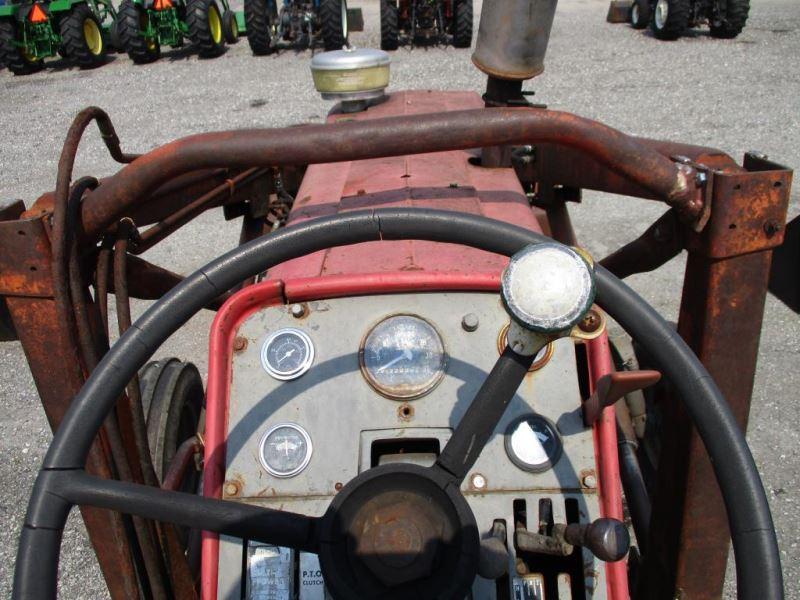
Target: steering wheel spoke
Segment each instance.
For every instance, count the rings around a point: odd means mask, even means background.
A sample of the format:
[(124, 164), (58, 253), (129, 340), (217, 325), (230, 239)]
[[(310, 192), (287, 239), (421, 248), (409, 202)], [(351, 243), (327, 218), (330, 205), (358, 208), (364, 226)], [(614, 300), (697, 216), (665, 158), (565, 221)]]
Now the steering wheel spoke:
[(196, 527), (201, 523), (203, 530), (316, 553), (318, 546), (318, 518), (243, 503), (213, 499), (191, 494), (170, 491), (143, 485), (99, 478), (83, 472), (65, 471), (59, 482), (60, 494), (75, 505), (92, 505), (163, 522), (168, 522), (189, 527)]
[(433, 468), (445, 471), (460, 485), (484, 448), (528, 371), (535, 357), (535, 353), (529, 356), (522, 356), (507, 346), (459, 423), (453, 435), (444, 447)]

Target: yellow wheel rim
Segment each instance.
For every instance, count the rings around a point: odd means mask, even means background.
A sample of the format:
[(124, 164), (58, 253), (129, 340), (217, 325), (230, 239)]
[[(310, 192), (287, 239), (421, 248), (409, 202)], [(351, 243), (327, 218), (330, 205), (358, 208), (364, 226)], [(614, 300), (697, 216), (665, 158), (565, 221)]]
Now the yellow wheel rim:
[(89, 51), (96, 56), (101, 54), (103, 50), (103, 41), (100, 29), (95, 21), (90, 18), (84, 20), (83, 28), (84, 38)]
[(37, 63), (40, 59), (26, 47), (21, 48), (21, 53), (23, 57), (28, 63), (33, 64)]
[(209, 8), (208, 21), (211, 37), (215, 44), (219, 44), (222, 39), (222, 27), (220, 15), (216, 7), (212, 5)]

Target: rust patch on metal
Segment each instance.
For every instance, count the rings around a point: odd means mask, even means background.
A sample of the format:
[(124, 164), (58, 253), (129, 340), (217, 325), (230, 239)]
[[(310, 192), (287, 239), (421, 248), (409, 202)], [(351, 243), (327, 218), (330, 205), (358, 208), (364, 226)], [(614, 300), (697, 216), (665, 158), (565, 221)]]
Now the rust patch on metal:
[(239, 353), (245, 350), (248, 345), (248, 341), (246, 337), (242, 336), (236, 336), (233, 341), (233, 351)]

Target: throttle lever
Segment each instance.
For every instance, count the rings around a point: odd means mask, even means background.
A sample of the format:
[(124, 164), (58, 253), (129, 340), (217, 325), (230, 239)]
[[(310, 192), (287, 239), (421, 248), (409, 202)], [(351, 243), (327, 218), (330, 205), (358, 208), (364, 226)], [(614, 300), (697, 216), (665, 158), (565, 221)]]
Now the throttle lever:
[(583, 546), (598, 558), (606, 562), (615, 562), (625, 557), (630, 547), (630, 537), (625, 524), (614, 518), (600, 518), (589, 524), (554, 524), (552, 535), (547, 535), (531, 532), (523, 528), (518, 528), (515, 532), (515, 544), (518, 549), (527, 552), (563, 556), (569, 556), (573, 551), (575, 546)]

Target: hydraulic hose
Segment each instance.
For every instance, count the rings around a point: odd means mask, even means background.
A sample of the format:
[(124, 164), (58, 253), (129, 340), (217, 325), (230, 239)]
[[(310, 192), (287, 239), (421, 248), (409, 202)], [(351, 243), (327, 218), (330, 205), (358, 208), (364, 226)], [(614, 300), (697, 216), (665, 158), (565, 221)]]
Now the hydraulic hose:
[[(376, 240), (415, 239), (461, 244), (508, 256), (528, 245), (546, 241), (545, 236), (505, 223), (463, 213), (420, 209), (381, 209), (351, 212), (301, 223), (236, 248), (192, 274), (150, 307), (108, 352), (69, 407), (45, 458), (30, 501), (18, 552), (14, 598), (43, 598), (55, 596), (57, 570), (53, 564), (42, 565), (41, 558), (57, 559), (60, 537), (71, 503), (57, 493), (50, 471), (82, 470), (91, 444), (104, 419), (131, 378), (165, 340), (206, 304), (244, 279), (286, 261), (326, 248)], [(597, 303), (642, 345), (680, 394), (709, 454), (726, 505), (736, 561), (739, 598), (750, 600), (780, 600), (784, 596), (777, 542), (767, 500), (753, 458), (724, 398), (699, 360), (680, 337), (641, 297), (599, 265), (596, 270)]]

